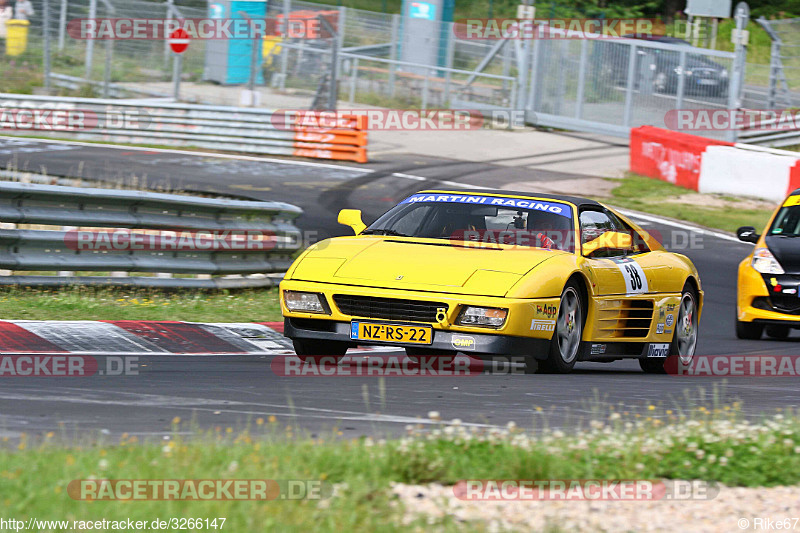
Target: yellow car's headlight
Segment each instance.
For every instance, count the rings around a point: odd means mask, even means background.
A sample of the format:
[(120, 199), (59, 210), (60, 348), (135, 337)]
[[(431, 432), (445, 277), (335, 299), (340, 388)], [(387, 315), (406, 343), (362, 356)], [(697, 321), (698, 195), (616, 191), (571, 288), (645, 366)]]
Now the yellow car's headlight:
[(784, 270), (782, 267), (770, 251), (766, 248), (757, 248), (754, 252), (752, 262), (752, 267), (757, 271), (763, 274), (784, 274)]
[(290, 311), (297, 312), (303, 312), (323, 314), (330, 314), (330, 309), (323, 294), (317, 293), (294, 291), (284, 291), (283, 295), (285, 304)]
[(507, 309), (491, 308), (466, 306), (461, 312), (455, 324), (466, 326), (473, 326), (495, 328), (500, 328), (505, 322), (507, 315)]

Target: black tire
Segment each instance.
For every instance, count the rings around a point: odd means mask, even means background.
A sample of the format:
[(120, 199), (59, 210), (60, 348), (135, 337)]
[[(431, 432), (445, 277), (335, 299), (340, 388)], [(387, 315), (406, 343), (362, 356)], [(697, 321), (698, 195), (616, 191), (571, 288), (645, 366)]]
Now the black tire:
[[(669, 356), (677, 356), (681, 358), (681, 365), (690, 365), (696, 349), (698, 329), (697, 310), (698, 297), (696, 292), (690, 284), (686, 283), (683, 288), (681, 295), (681, 299), (675, 314), (674, 331), (669, 350)], [(657, 358), (639, 358), (639, 366), (645, 373), (654, 374), (667, 374), (664, 364), (667, 360), (666, 356)]]
[(789, 336), (790, 330), (789, 326), (775, 325), (767, 325), (765, 328), (766, 335), (772, 338), (777, 339), (785, 339)]
[(562, 292), (555, 326), (549, 349), (548, 355), (546, 359), (538, 361), (538, 373), (568, 373), (574, 368), (583, 345), (582, 340), (582, 335), (585, 322), (585, 304), (581, 296), (581, 291), (577, 281), (571, 280), (567, 284)]
[(338, 341), (328, 341), (313, 339), (293, 339), (293, 344), (295, 352), (300, 359), (305, 362), (319, 362), (325, 357), (335, 357), (337, 361), (343, 357), (350, 346), (349, 343)]
[(736, 335), (738, 339), (757, 340), (761, 338), (764, 328), (762, 324), (750, 322), (743, 322), (736, 320)]

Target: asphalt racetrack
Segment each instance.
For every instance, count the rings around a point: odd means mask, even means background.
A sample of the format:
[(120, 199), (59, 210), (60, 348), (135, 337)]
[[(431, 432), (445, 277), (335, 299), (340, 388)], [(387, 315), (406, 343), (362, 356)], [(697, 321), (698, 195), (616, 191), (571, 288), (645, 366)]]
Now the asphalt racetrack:
[[(470, 424), (537, 426), (545, 421), (552, 427), (568, 427), (586, 421), (604, 404), (623, 405), (625, 409), (644, 410), (652, 403), (668, 408), (741, 401), (746, 413), (753, 416), (800, 403), (800, 384), (797, 378), (737, 377), (729, 379), (643, 375), (636, 362), (582, 363), (569, 375), (534, 375), (490, 373), (467, 377), (280, 377), (271, 371), (267, 356), (160, 356), (140, 361), (140, 375), (123, 377), (99, 376), (88, 378), (3, 378), (0, 388), (0, 437), (62, 429), (69, 434), (93, 432), (157, 436), (169, 433), (171, 421), (176, 415), (203, 428), (240, 427), (260, 417), (276, 416), (280, 421), (320, 435), (336, 427), (345, 437), (401, 433), (407, 423), (428, 422), (426, 413), (437, 410), (445, 420), (458, 418)], [(306, 211), (298, 222), (303, 230), (319, 232), (320, 237), (346, 234), (348, 229), (335, 224), (339, 208), (361, 208), (368, 222), (401, 198), (422, 188), (464, 186), (513, 187), (513, 183), (570, 179), (573, 175), (487, 164), (405, 156), (356, 168), (331, 164), (245, 158), (0, 138), (0, 169), (12, 167), (37, 173), (161, 187), (214, 192), (294, 203)], [(742, 341), (735, 338), (733, 324), (737, 265), (751, 246), (718, 234), (682, 228), (653, 217), (634, 217), (647, 229), (660, 231), (667, 247), (690, 256), (700, 271), (705, 297), (697, 354), (701, 355), (798, 354), (800, 339), (796, 334), (785, 340)]]

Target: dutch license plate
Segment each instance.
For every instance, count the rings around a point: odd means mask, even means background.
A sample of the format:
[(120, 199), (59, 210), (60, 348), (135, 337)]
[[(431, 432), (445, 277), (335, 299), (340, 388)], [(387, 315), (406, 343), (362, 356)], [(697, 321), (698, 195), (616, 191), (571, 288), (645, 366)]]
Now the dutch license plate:
[(355, 340), (393, 342), (411, 343), (414, 344), (432, 344), (433, 332), (431, 326), (418, 326), (400, 325), (352, 321), (351, 326), (350, 339)]
[(718, 81), (717, 80), (709, 79), (699, 79), (698, 78), (697, 83), (701, 85), (717, 85)]

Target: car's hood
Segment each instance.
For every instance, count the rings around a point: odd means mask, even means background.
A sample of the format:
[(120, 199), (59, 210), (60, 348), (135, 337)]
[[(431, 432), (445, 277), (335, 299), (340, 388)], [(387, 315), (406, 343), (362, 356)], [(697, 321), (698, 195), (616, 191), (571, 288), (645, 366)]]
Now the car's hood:
[(360, 236), (331, 239), (308, 253), (292, 272), (291, 279), (409, 290), (434, 291), (493, 296), (504, 296), (522, 276), (546, 259), (565, 252), (552, 251), (534, 248), (464, 245), (435, 239), (412, 239), (377, 236), (373, 237)]
[(766, 246), (775, 257), (787, 274), (800, 274), (800, 237), (784, 237), (773, 235), (765, 237)]

